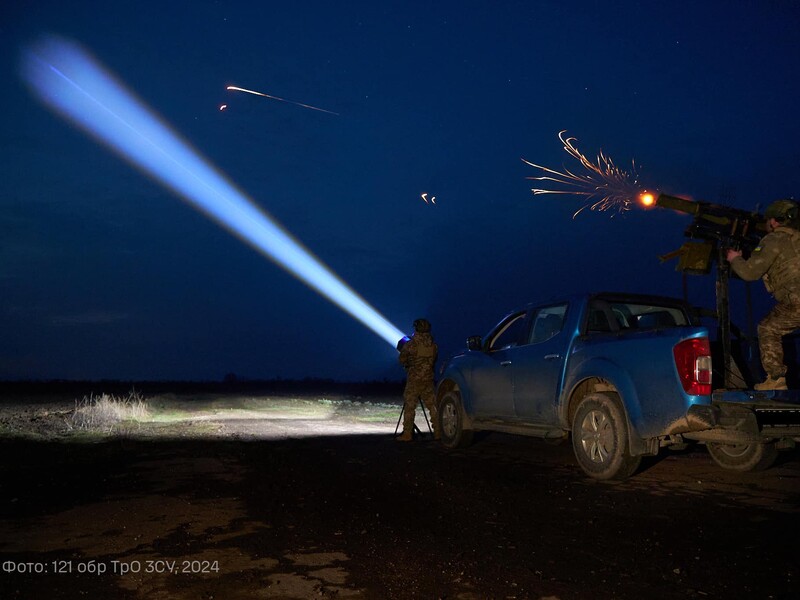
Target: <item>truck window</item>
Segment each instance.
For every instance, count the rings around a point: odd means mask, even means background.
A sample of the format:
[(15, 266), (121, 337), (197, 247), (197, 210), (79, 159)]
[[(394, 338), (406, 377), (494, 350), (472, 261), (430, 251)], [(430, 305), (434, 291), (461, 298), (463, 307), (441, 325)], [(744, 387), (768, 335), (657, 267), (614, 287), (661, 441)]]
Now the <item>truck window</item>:
[(649, 328), (668, 327), (673, 327), (676, 325), (674, 317), (666, 310), (643, 313), (637, 316), (637, 327), (641, 329)]
[(566, 312), (567, 304), (562, 304), (554, 306), (546, 307), (537, 310), (532, 317), (533, 327), (532, 325), (529, 343), (533, 344), (545, 341), (557, 335), (562, 329)]
[(489, 352), (499, 350), (519, 345), (521, 340), (525, 339), (527, 321), (525, 311), (510, 316), (499, 325), (491, 336), (488, 348)]
[(687, 326), (689, 322), (685, 312), (680, 306), (665, 306), (661, 305), (619, 302), (613, 302), (608, 305), (619, 329), (623, 331), (630, 329), (654, 329)]
[(612, 327), (604, 310), (596, 308), (590, 310), (587, 325), (587, 333), (608, 332), (612, 332)]

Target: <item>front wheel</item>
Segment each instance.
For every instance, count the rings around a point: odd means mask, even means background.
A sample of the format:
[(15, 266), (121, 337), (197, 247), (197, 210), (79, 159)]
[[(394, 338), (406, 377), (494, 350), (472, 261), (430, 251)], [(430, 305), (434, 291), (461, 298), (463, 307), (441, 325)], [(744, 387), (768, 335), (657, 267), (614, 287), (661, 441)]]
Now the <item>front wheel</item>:
[(621, 407), (606, 394), (591, 394), (581, 400), (575, 413), (572, 426), (572, 437), (573, 449), (579, 464), (586, 474), (593, 478), (601, 480), (616, 479), (625, 479), (634, 473), (641, 463), (641, 456), (632, 456), (629, 450), (628, 429), (625, 415)]
[(441, 441), (443, 445), (449, 448), (454, 448), (465, 447), (471, 443), (473, 431), (464, 427), (465, 417), (460, 395), (457, 391), (451, 390), (443, 396), (439, 406), (439, 423), (441, 434)]
[(706, 446), (713, 460), (722, 468), (741, 472), (766, 470), (775, 462), (778, 452), (774, 443), (757, 442), (746, 444), (725, 444), (708, 442)]

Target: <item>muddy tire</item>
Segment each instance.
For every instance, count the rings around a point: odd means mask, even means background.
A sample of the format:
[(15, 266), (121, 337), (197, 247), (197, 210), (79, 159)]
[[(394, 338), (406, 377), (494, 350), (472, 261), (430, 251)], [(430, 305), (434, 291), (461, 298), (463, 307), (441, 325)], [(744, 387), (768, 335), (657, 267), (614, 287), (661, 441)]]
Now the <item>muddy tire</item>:
[(764, 470), (772, 466), (777, 457), (778, 451), (773, 443), (725, 444), (708, 442), (706, 446), (713, 460), (721, 467), (728, 470), (743, 472)]
[(439, 406), (439, 425), (441, 433), (441, 443), (448, 448), (457, 448), (464, 447), (470, 444), (472, 440), (473, 432), (471, 429), (465, 429), (465, 415), (460, 395), (457, 391), (449, 391), (443, 396)]
[(580, 466), (586, 474), (595, 479), (603, 480), (614, 479), (625, 479), (634, 473), (641, 463), (641, 456), (631, 456), (629, 448), (628, 429), (625, 415), (621, 406), (610, 397), (603, 394), (591, 394), (581, 400), (575, 413), (572, 425), (572, 440), (574, 453)]

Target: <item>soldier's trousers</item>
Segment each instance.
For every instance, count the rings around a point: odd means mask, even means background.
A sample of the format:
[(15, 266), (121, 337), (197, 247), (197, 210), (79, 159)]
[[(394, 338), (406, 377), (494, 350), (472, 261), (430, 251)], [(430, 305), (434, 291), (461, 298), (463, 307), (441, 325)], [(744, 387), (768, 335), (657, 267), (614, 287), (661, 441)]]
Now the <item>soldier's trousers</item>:
[(786, 375), (787, 368), (784, 362), (784, 353), (782, 343), (782, 337), (800, 327), (800, 305), (792, 305), (779, 302), (758, 325), (758, 334), (760, 354), (762, 365), (768, 376), (774, 379)]
[(416, 413), (417, 402), (421, 399), (430, 415), (431, 427), (435, 429), (437, 421), (437, 411), (436, 407), (434, 387), (433, 383), (408, 381), (404, 391), (404, 409), (403, 432), (412, 432)]

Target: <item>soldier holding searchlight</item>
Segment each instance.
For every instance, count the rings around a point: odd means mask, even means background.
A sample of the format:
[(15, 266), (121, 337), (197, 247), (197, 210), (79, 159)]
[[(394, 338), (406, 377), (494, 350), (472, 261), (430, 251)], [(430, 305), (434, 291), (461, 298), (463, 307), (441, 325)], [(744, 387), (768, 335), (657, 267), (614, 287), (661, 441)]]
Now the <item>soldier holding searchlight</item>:
[(761, 362), (767, 376), (765, 381), (754, 386), (755, 390), (788, 390), (785, 377), (787, 370), (784, 360), (782, 337), (800, 327), (800, 206), (792, 200), (785, 199), (772, 202), (765, 212), (768, 233), (761, 240), (749, 259), (745, 260), (740, 250), (728, 249), (726, 257), (736, 275), (746, 281), (763, 280), (767, 289), (778, 302), (758, 326), (758, 336)]
[(404, 393), (403, 431), (401, 436), (395, 439), (404, 442), (412, 441), (417, 402), (421, 399), (429, 413), (435, 439), (440, 439), (440, 431), (437, 416), (434, 385), (434, 367), (437, 357), (438, 349), (431, 334), (431, 323), (425, 319), (420, 318), (413, 322), (415, 333), (409, 338), (405, 337), (398, 342), (399, 360), (407, 372), (407, 380)]

